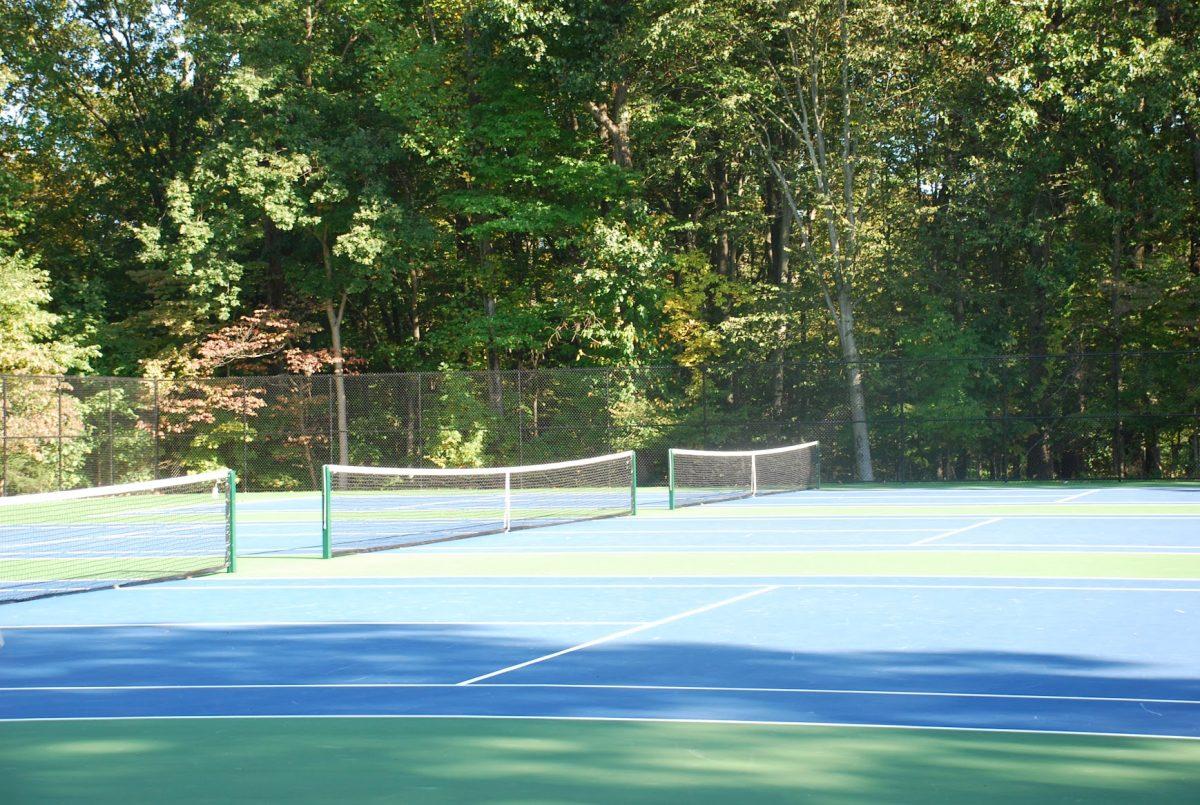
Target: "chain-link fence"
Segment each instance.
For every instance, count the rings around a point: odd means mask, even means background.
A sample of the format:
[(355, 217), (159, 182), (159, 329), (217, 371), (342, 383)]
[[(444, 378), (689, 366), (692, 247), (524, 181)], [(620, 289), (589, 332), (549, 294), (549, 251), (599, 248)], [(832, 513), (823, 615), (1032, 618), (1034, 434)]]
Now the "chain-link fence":
[[(846, 401), (846, 367), (836, 361), (735, 366), (556, 369), (331, 376), (327, 375), (163, 380), (98, 377), (0, 377), (0, 494), (15, 494), (166, 477), (226, 466), (238, 469), (244, 488), (252, 491), (317, 489), (321, 464), (488, 466), (555, 461), (622, 449), (638, 449), (641, 477), (650, 484), (662, 480), (667, 447), (744, 448), (818, 439), (823, 443), (822, 470), (828, 480), (854, 481), (852, 419)], [(885, 481), (991, 480), (1038, 478), (1200, 478), (1200, 351), (862, 361), (875, 478)]]

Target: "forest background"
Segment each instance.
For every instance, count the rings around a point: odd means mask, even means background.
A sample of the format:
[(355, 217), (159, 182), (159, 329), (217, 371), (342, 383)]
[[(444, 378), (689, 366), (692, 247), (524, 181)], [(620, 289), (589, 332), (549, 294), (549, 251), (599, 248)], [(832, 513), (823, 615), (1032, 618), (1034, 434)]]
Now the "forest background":
[[(514, 459), (513, 444), (547, 439), (554, 409), (562, 430), (541, 451), (552, 457), (598, 445), (639, 446), (681, 435), (713, 447), (820, 434), (845, 478), (1059, 477), (1200, 474), (1200, 8), (1194, 1), (786, 0), (306, 0), (0, 0), (0, 374), (6, 374), (3, 490), (77, 485), (203, 468), (271, 442), (320, 454), (292, 473), (264, 468), (293, 460), (261, 447), (262, 488), (306, 486), (319, 459), (478, 465)], [(362, 377), (377, 372), (424, 372), (402, 396), (367, 405)], [(146, 377), (93, 394), (16, 376), (69, 375)], [(287, 393), (200, 379), (293, 374)], [(309, 435), (294, 408), (269, 428), (266, 415), (303, 397), (318, 421)], [(600, 409), (603, 435), (580, 440), (581, 399)], [(555, 367), (591, 367), (571, 389), (545, 390)], [(391, 447), (371, 447), (353, 435), (395, 430)], [(113, 417), (128, 419), (129, 446), (121, 447)], [(440, 407), (411, 412), (416, 389)]]

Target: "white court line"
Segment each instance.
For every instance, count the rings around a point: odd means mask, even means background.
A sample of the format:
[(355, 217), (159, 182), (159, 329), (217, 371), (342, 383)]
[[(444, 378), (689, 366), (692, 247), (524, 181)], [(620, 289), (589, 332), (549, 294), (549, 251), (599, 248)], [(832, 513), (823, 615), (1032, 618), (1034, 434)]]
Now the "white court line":
[[(745, 522), (771, 521), (800, 522), (818, 520), (892, 520), (897, 519), (932, 520), (974, 519), (980, 514), (938, 512), (931, 514), (915, 514), (892, 512), (885, 514), (813, 514), (811, 509), (801, 509), (794, 513), (783, 515), (769, 515), (756, 512), (746, 512)], [(1003, 515), (1009, 519), (1060, 519), (1083, 520), (1107, 520), (1118, 518), (1161, 520), (1170, 519), (1200, 520), (1200, 506), (1186, 504), (1188, 508), (1195, 509), (1195, 513), (1147, 512), (1088, 514), (1070, 510), (1074, 507), (1062, 507), (1034, 513), (1012, 513)], [(700, 517), (677, 516), (680, 512), (672, 512), (670, 519), (681, 521), (704, 520)], [(712, 514), (711, 519), (715, 521), (734, 517), (736, 513)], [(646, 519), (655, 519), (660, 516), (656, 513), (645, 514)], [(1118, 504), (1096, 504), (1106, 506)]]
[[(1121, 592), (1177, 592), (1200, 593), (1200, 587), (1128, 587), (1065, 585), (945, 584), (850, 583), (824, 583), (802, 584), (778, 585), (784, 589), (828, 588), (909, 589), (913, 588), (952, 590), (1017, 590), (1036, 591), (1040, 590), (1059, 591)], [(1172, 581), (1177, 583), (1182, 580), (1161, 579), (1164, 581)], [(1102, 580), (1102, 576), (1093, 580)]]
[(768, 586), (679, 613), (651, 622), (613, 633), (520, 663), (503, 668), (459, 682), (458, 686), (465, 686), (568, 654), (664, 625), (777, 590), (779, 586)]
[(325, 626), (333, 627), (356, 626), (627, 626), (641, 624), (645, 621), (628, 620), (622, 621), (543, 621), (531, 620), (457, 621), (441, 620), (353, 621), (330, 620), (326, 621), (250, 621), (210, 622), (149, 622), (73, 624), (26, 624), (11, 626), (0, 626), (5, 631), (50, 629), (58, 630), (73, 629), (148, 628), (181, 629), (236, 629), (270, 627), (302, 627)]
[(1102, 491), (1101, 489), (1092, 489), (1072, 495), (1053, 501), (1054, 504), (1060, 504), (1075, 500)]
[(886, 730), (1077, 736), (1082, 737), (1110, 737), (1159, 740), (1200, 740), (1200, 736), (1156, 733), (1141, 733), (1019, 728), (874, 723), (868, 722), (770, 721), (765, 720), (680, 718), (637, 716), (556, 716), (463, 714), (455, 713), (425, 714), (379, 714), (361, 713), (339, 714), (310, 714), (299, 713), (286, 715), (270, 714), (95, 716), (12, 718), (0, 718), (0, 723), (43, 722), (79, 722), (247, 720), (398, 719), (421, 720), (501, 720), (621, 723), (668, 723), (746, 726), (772, 726), (841, 729), (873, 729)]
[[(797, 552), (813, 549), (872, 549), (897, 550), (912, 547), (919, 543), (852, 543), (848, 542), (816, 543), (798, 541), (790, 543), (772, 544), (768, 543), (702, 544), (674, 544), (668, 543), (633, 546), (626, 544), (607, 545), (603, 544), (588, 544), (553, 546), (506, 547), (494, 546), (429, 548), (420, 550), (421, 554), (459, 554), (466, 556), (481, 554), (497, 555), (542, 553), (546, 554), (583, 553), (594, 551), (635, 554), (680, 551), (698, 552), (755, 551), (775, 550)], [(1110, 552), (1116, 549), (1130, 549), (1179, 552), (1200, 551), (1200, 543), (1175, 545), (1076, 543), (972, 543), (955, 543), (954, 548), (983, 548), (1058, 549), (1073, 548), (1096, 553)]]
[(937, 541), (984, 526), (999, 522), (1004, 518), (994, 518), (977, 523), (910, 543), (909, 546), (917, 546), (930, 544)]
[[(557, 578), (579, 579), (578, 583), (565, 584), (461, 582), (439, 583), (435, 580), (423, 579), (397, 584), (243, 584), (206, 580), (190, 586), (140, 586), (135, 590), (119, 590), (139, 595), (163, 592), (203, 592), (224, 595), (226, 590), (286, 590), (297, 589), (324, 590), (361, 589), (365, 590), (460, 589), (486, 588), (530, 590), (541, 589), (583, 589), (587, 590), (680, 588), (685, 589), (744, 589), (760, 586), (753, 579), (781, 577), (760, 575), (744, 577), (745, 581), (676, 583), (598, 583), (595, 576), (561, 576)], [(1165, 590), (1170, 591), (1200, 592), (1200, 588), (1096, 586), (1046, 585), (1035, 582), (1071, 581), (1088, 582), (1106, 581), (1117, 582), (1162, 582), (1168, 584), (1186, 583), (1191, 579), (1164, 577), (1083, 576), (1073, 577), (1031, 576), (975, 576), (901, 574), (889, 577), (914, 579), (908, 583), (844, 582), (819, 582), (795, 581), (773, 585), (783, 589), (814, 587), (848, 588), (867, 587), (974, 589), (1075, 589), (1133, 591)], [(1021, 580), (1036, 583), (1021, 585), (927, 583), (927, 579)], [(837, 574), (818, 574), (811, 578), (843, 578)], [(711, 579), (711, 576), (681, 576), (677, 578)], [(782, 577), (798, 578), (787, 574)]]
[[(1050, 494), (1058, 493), (1062, 490), (1049, 486), (1018, 488), (1012, 486), (988, 485), (980, 485), (968, 487), (943, 488), (875, 489), (843, 489), (827, 488), (803, 490), (792, 492), (773, 493), (772, 498), (779, 499), (785, 495), (794, 495), (801, 499), (818, 496), (836, 496), (840, 495), (894, 497), (902, 498), (914, 495), (926, 495), (933, 496), (947, 494), (991, 496), (1001, 492), (1005, 496), (1014, 496), (1045, 493)], [(1152, 487), (1158, 489), (1170, 489), (1174, 487)], [(1129, 487), (1133, 488), (1152, 488), (1150, 487)], [(1118, 487), (1100, 487), (1104, 488), (1120, 488)], [(666, 495), (664, 490), (660, 495)]]
[[(533, 551), (513, 549), (490, 552), (484, 551), (469, 553), (428, 552), (432, 556), (467, 559), (514, 557), (576, 557), (594, 555), (608, 557), (640, 557), (678, 553), (725, 556), (735, 554), (758, 556), (772, 554), (792, 556), (808, 553), (872, 553), (931, 552), (973, 554), (989, 553), (1034, 554), (1076, 554), (1124, 556), (1191, 556), (1200, 553), (1200, 546), (1191, 545), (1175, 546), (1106, 546), (1102, 548), (1079, 544), (1034, 544), (1024, 545), (976, 543), (955, 543), (949, 546), (937, 544), (912, 545), (900, 543), (878, 544), (809, 544), (753, 546), (686, 546), (629, 550), (627, 545), (616, 548), (539, 550)], [(781, 572), (778, 576), (795, 576), (795, 573)], [(749, 577), (762, 577), (764, 573), (756, 572)], [(846, 575), (882, 575), (874, 573), (865, 574), (847, 573)]]
[[(228, 590), (276, 591), (297, 589), (316, 590), (328, 589), (333, 590), (356, 589), (366, 590), (457, 589), (493, 588), (526, 590), (537, 589), (608, 589), (643, 588), (648, 589), (671, 588), (703, 589), (716, 588), (753, 588), (761, 586), (761, 582), (667, 583), (662, 584), (633, 582), (598, 583), (595, 576), (558, 576), (558, 578), (580, 578), (583, 583), (475, 582), (457, 582), (439, 583), (436, 578), (419, 578), (399, 583), (338, 583), (332, 584), (292, 583), (293, 581), (306, 582), (315, 579), (302, 577), (279, 579), (282, 583), (250, 584), (239, 582), (223, 582), (211, 578), (190, 580), (198, 583), (172, 587), (167, 584), (141, 586), (136, 594), (143, 595), (164, 592), (197, 592), (223, 594)], [(1178, 581), (1178, 579), (1164, 579), (1164, 581)]]
[[(802, 695), (923, 697), (940, 698), (1098, 702), (1165, 704), (1200, 706), (1200, 700), (1144, 697), (1094, 696), (873, 689), (805, 688), (739, 686), (659, 685), (579, 683), (484, 683), (476, 687), (504, 689), (559, 689), (674, 692), (765, 693)], [(447, 689), (463, 687), (462, 683), (382, 682), (371, 683), (261, 683), (227, 684), (34, 686), (0, 686), (0, 692), (61, 692), (179, 690), (202, 690), (381, 689)]]
[[(891, 521), (895, 520), (918, 521), (934, 521), (972, 519), (992, 512), (993, 506), (962, 507), (950, 512), (939, 511), (930, 514), (889, 511), (885, 513), (815, 513), (813, 509), (795, 511), (780, 515), (751, 514), (736, 526), (725, 526), (726, 530), (750, 528), (756, 531), (774, 530), (791, 531), (797, 528), (759, 529), (756, 523), (794, 523), (798, 528), (807, 523), (827, 521)], [(1113, 504), (1091, 502), (1075, 506), (1050, 504), (1036, 512), (1003, 512), (1004, 517), (1014, 519), (1039, 519), (1106, 520), (1124, 518), (1148, 519), (1152, 520), (1183, 519), (1200, 520), (1200, 506), (1187, 505), (1191, 512), (1106, 512), (1102, 514), (1089, 514), (1093, 509)], [(718, 525), (713, 530), (720, 530), (719, 524), (733, 518), (723, 514), (704, 519), (679, 517), (672, 520), (686, 520), (688, 526), (695, 525), (704, 533), (706, 524)], [(622, 534), (641, 533), (632, 526), (629, 531), (615, 532)], [(905, 529), (886, 528), (873, 530), (893, 531), (922, 529)], [(870, 512), (869, 508), (861, 507), (857, 512)], [(656, 519), (652, 514), (641, 521)]]
[[(683, 531), (693, 535), (698, 534), (713, 533), (725, 535), (735, 532), (749, 534), (799, 534), (822, 533), (921, 533), (941, 530), (936, 527), (908, 528), (809, 528), (803, 527), (807, 520), (820, 518), (805, 518), (796, 520), (795, 527), (775, 528), (732, 529), (727, 525), (719, 524), (709, 529), (701, 528), (701, 523), (691, 524), (685, 529), (664, 529), (642, 528), (632, 525), (629, 529), (612, 531), (597, 531), (581, 528), (576, 531), (577, 537), (631, 538), (647, 536), (677, 536)], [(561, 539), (560, 535), (544, 537), (548, 540)], [(486, 536), (508, 537), (502, 534)], [(928, 519), (944, 519), (939, 516)]]

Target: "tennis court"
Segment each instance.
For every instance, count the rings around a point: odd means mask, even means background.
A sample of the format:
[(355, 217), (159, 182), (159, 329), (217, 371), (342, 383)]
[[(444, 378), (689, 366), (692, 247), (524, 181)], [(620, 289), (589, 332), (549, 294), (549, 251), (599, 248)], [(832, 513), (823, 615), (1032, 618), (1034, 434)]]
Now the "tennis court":
[[(1200, 485), (1016, 485), (892, 488), (821, 488), (669, 510), (666, 489), (638, 489), (637, 516), (597, 519), (322, 560), (322, 497), (318, 494), (238, 494), (238, 572), (0, 606), (0, 766), (8, 801), (115, 800), (149, 781), (171, 786), (172, 799), (272, 798), (449, 801), (645, 801), (665, 798), (848, 801), (1010, 800), (1195, 801), (1200, 779)], [(437, 509), (437, 498), (408, 495), (417, 510)]]

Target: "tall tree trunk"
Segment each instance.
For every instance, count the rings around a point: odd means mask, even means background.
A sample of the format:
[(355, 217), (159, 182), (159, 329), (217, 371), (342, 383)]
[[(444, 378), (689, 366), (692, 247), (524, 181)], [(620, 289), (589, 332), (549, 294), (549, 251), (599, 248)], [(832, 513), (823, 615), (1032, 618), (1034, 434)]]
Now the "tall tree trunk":
[(344, 354), (341, 330), (347, 296), (343, 293), (340, 301), (336, 307), (333, 300), (328, 297), (325, 301), (325, 308), (330, 328), (334, 387), (335, 387), (338, 455), (340, 464), (349, 464), (347, 404), (344, 373)]
[(845, 371), (848, 398), (851, 414), (857, 476), (861, 481), (872, 481), (873, 477), (861, 359), (855, 336), (853, 308), (848, 291), (840, 287), (837, 300), (839, 312), (837, 324)]
[[(1114, 397), (1114, 414), (1119, 404), (1122, 382), (1122, 360), (1120, 354), (1123, 348), (1121, 288), (1124, 258), (1124, 235), (1121, 211), (1118, 207), (1115, 212), (1111, 236), (1110, 265), (1110, 292), (1109, 296), (1110, 312), (1111, 344), (1112, 354), (1110, 360), (1111, 380)], [(1122, 424), (1118, 416), (1113, 424), (1111, 435), (1112, 464), (1114, 476), (1119, 478), (1124, 476), (1123, 461), (1123, 443)]]
[(281, 308), (283, 304), (285, 281), (283, 270), (279, 229), (271, 218), (267, 217), (263, 222), (263, 253), (266, 264), (266, 270), (265, 287), (268, 304), (274, 308)]
[(1192, 223), (1190, 230), (1189, 270), (1193, 275), (1200, 276), (1200, 129), (1189, 122), (1193, 180)]
[(768, 174), (766, 184), (766, 195), (767, 213), (771, 221), (769, 233), (769, 261), (768, 278), (771, 283), (777, 286), (783, 286), (788, 273), (792, 227), (792, 217), (780, 197), (780, 191), (772, 175)]
[[(1042, 416), (1047, 372), (1045, 355), (1048, 347), (1046, 317), (1047, 301), (1045, 288), (1039, 280), (1035, 280), (1032, 289), (1032, 304), (1030, 308), (1030, 350), (1036, 357), (1030, 360), (1027, 379), (1034, 413), (1038, 416)], [(1034, 430), (1027, 436), (1025, 445), (1027, 476), (1039, 480), (1050, 479), (1053, 467), (1049, 447), (1049, 436), (1045, 424), (1039, 420), (1035, 420)], [(1038, 267), (1038, 276), (1046, 276), (1049, 248), (1045, 241), (1050, 235), (1044, 234), (1042, 242), (1035, 245), (1031, 251), (1032, 261)]]
[(729, 180), (727, 164), (723, 157), (718, 157), (710, 167), (710, 178), (714, 215), (717, 220), (717, 235), (713, 248), (712, 259), (718, 273), (722, 276), (733, 277), (733, 248), (728, 226), (729, 196)]
[(409, 314), (410, 336), (414, 343), (420, 342), (422, 337), (422, 326), (419, 299), (419, 276), (416, 269), (409, 270), (410, 284)]
[[(330, 332), (334, 387), (335, 387), (338, 454), (340, 464), (349, 464), (347, 403), (344, 378), (345, 372), (344, 349), (342, 337), (342, 329), (347, 303), (347, 294), (344, 290), (336, 304), (332, 296), (326, 296), (324, 305)], [(333, 267), (327, 228), (321, 231), (320, 240), (326, 280), (331, 289), (333, 285)]]
[(773, 398), (773, 413), (778, 418), (783, 418), (786, 376), (785, 363), (788, 335), (787, 318), (789, 297), (784, 287), (787, 280), (792, 217), (780, 197), (781, 193), (773, 176), (768, 171), (764, 183), (764, 195), (765, 211), (771, 222), (769, 233), (767, 256), (767, 281), (779, 289), (779, 297), (781, 301), (780, 320), (776, 333), (776, 344), (773, 355), (775, 366)]

